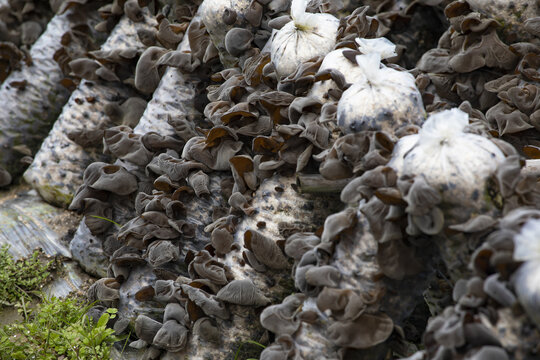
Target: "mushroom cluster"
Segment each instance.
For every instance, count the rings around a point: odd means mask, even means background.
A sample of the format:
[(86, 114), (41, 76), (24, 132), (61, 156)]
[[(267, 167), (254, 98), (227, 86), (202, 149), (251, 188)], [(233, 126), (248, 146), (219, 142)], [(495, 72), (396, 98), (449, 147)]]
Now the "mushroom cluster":
[[(25, 177), (48, 200), (85, 215), (70, 244), (71, 254), (86, 271), (100, 278), (87, 290), (94, 318), (107, 307), (118, 307), (118, 317), (109, 325), (128, 338), (129, 350), (136, 359), (233, 358), (249, 341), (264, 344), (260, 359), (383, 359), (391, 357), (481, 359), (525, 358), (534, 353), (538, 338), (538, 243), (533, 239), (539, 223), (540, 186), (537, 173), (525, 170), (522, 154), (536, 156), (536, 141), (517, 135), (524, 131), (534, 140), (536, 106), (537, 40), (509, 45), (499, 22), (474, 10), (467, 1), (362, 1), (253, 0), (155, 1), (116, 0), (99, 8), (103, 20), (94, 27), (111, 34), (98, 51), (83, 29), (70, 29), (54, 58), (66, 77), (62, 83), (75, 91)], [(425, 32), (443, 23), (451, 25), (443, 35)], [(531, 19), (524, 26), (535, 37), (537, 20)], [(420, 55), (411, 38), (432, 49)], [(0, 179), (12, 176), (0, 171)]]

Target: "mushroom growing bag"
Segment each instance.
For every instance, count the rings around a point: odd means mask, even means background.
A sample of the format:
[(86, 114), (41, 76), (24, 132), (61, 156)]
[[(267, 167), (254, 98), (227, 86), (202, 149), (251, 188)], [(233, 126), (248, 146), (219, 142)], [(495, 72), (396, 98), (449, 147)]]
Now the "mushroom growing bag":
[(412, 124), (421, 125), (425, 116), (421, 95), (416, 87), (414, 77), (409, 73), (389, 68), (381, 63), (381, 53), (369, 53), (355, 57), (363, 75), (362, 79), (352, 85), (343, 94), (338, 104), (338, 110), (337, 114), (338, 124), (344, 133), (349, 133), (367, 130), (383, 130), (393, 134), (400, 128)]
[(271, 60), (279, 76), (285, 77), (293, 73), (301, 63), (317, 56), (324, 55), (331, 51), (335, 45), (337, 32), (339, 24), (339, 20), (330, 14), (322, 14), (306, 13), (306, 8), (309, 0), (293, 0), (291, 7), (291, 16), (293, 20), (286, 24), (278, 31), (274, 35), (271, 46)]
[(480, 135), (465, 132), (465, 128), (468, 124), (468, 115), (459, 109), (453, 109), (440, 112), (429, 117), (418, 134), (406, 136), (400, 139), (395, 149), (389, 165), (395, 169), (399, 176), (422, 176), (429, 185), (440, 192), (444, 202), (461, 206), (470, 206), (475, 207), (483, 202), (486, 179), (494, 173), (499, 165), (505, 158), (503, 152), (489, 139)]
[[(364, 76), (364, 70), (354, 62), (348, 59), (344, 54), (346, 52), (354, 52), (354, 50), (347, 48), (342, 48), (330, 52), (326, 55), (321, 64), (319, 71), (330, 70), (338, 70), (342, 75), (347, 83), (354, 83), (362, 80)], [(375, 53), (379, 54), (381, 59), (385, 59), (398, 55), (395, 51), (395, 45), (388, 39), (383, 37), (374, 39), (355, 38), (358, 45), (358, 49), (362, 54)], [(316, 82), (313, 86), (310, 92), (310, 96), (317, 98), (321, 103), (326, 101), (325, 95), (331, 88), (338, 88), (332, 79)]]

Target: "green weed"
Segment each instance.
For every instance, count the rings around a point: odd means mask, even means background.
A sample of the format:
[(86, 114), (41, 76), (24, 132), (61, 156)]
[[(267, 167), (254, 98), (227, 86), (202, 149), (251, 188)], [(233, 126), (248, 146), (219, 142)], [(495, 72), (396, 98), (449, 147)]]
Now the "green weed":
[(53, 261), (43, 261), (40, 250), (37, 250), (28, 258), (15, 261), (8, 252), (9, 246), (5, 245), (0, 248), (0, 309), (2, 305), (13, 306), (22, 300), (27, 301), (31, 299), (35, 292), (40, 290), (41, 286), (46, 283), (53, 267)]
[(116, 316), (117, 309), (108, 309), (100, 318), (96, 324), (85, 315), (91, 305), (83, 306), (75, 299), (71, 298), (63, 299), (53, 297), (49, 299), (44, 298), (42, 303), (32, 310), (26, 308), (23, 301), (22, 311), (25, 319), (19, 323), (7, 325), (0, 329), (0, 359), (7, 360), (55, 360), (59, 359), (88, 360), (110, 359), (110, 351), (113, 343), (119, 340), (114, 334), (114, 330), (106, 327), (108, 321)]
[[(266, 346), (255, 341), (251, 340), (247, 340), (247, 341), (241, 343), (235, 354), (234, 359), (235, 360), (240, 360), (242, 359), (245, 352), (251, 353), (255, 352), (256, 353), (252, 355), (259, 355), (262, 350), (266, 348)], [(243, 347), (248, 344), (255, 345), (259, 349), (254, 351), (254, 348), (250, 351), (242, 351)], [(247, 360), (257, 360), (251, 357), (246, 359)]]

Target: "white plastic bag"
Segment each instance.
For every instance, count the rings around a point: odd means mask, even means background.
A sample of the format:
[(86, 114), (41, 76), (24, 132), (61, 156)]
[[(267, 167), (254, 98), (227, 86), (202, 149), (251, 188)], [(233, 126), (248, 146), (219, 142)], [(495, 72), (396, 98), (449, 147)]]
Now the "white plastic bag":
[(338, 104), (338, 110), (337, 114), (338, 124), (344, 133), (357, 132), (367, 130), (383, 130), (393, 134), (401, 127), (411, 124), (421, 125), (426, 118), (421, 95), (415, 84), (415, 79), (411, 74), (393, 69), (381, 64), (381, 53), (370, 53), (363, 55), (358, 55), (356, 58), (359, 68), (364, 76), (344, 92)]
[(484, 136), (463, 132), (468, 124), (468, 115), (457, 108), (440, 112), (429, 117), (418, 134), (406, 136), (400, 139), (394, 150), (392, 158), (389, 165), (397, 171), (398, 175), (423, 176), (429, 185), (441, 192), (443, 201), (460, 206), (472, 206), (476, 203), (483, 202), (486, 179), (494, 173), (498, 166), (505, 158), (503, 152), (491, 141)]
[(309, 0), (293, 0), (291, 7), (291, 16), (293, 20), (285, 25), (273, 35), (271, 47), (271, 60), (277, 72), (280, 77), (285, 77), (293, 73), (301, 63), (314, 57), (327, 54), (335, 46), (339, 20), (335, 17), (329, 14), (322, 14), (306, 13), (306, 8)]
[[(321, 64), (319, 71), (334, 69), (338, 71), (343, 75), (346, 82), (352, 84), (362, 80), (364, 72), (357, 64), (350, 61), (342, 54), (346, 51), (352, 51), (348, 48), (344, 48), (332, 51), (326, 55)], [(389, 40), (385, 38), (368, 39), (357, 38), (356, 41), (359, 46), (358, 49), (362, 54), (375, 53), (379, 53), (381, 60), (386, 59), (397, 55), (395, 51), (395, 45)], [(318, 82), (314, 84), (310, 92), (310, 96), (317, 98), (321, 103), (326, 101), (325, 95), (330, 89), (338, 87), (332, 79)]]

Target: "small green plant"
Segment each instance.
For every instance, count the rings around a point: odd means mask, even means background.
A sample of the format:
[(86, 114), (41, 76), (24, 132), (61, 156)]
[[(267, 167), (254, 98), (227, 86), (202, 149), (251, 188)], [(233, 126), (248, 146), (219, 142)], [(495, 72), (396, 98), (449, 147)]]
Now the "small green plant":
[(111, 219), (104, 217), (103, 217), (96, 215), (91, 215), (89, 216), (95, 218), (110, 222), (111, 223), (115, 225), (120, 228), (122, 227), (122, 225), (118, 223)]
[(42, 252), (37, 250), (28, 258), (15, 261), (8, 252), (9, 246), (5, 245), (0, 248), (0, 307), (3, 305), (13, 306), (23, 300), (28, 301), (41, 287), (48, 279), (53, 266), (53, 261), (43, 261)]
[[(236, 352), (234, 358), (234, 360), (257, 360), (251, 357), (247, 358), (244, 358), (247, 354), (257, 356), (257, 359), (261, 351), (266, 348), (266, 346), (255, 341), (251, 340), (247, 340), (247, 341), (241, 343)], [(242, 351), (243, 347), (248, 344), (255, 345), (257, 350), (254, 349)]]
[(116, 316), (117, 309), (109, 309), (101, 315), (97, 323), (88, 318), (86, 314), (91, 305), (83, 306), (74, 298), (60, 299), (53, 297), (49, 299), (44, 298), (42, 303), (32, 310), (26, 309), (23, 302), (22, 311), (25, 319), (23, 322), (7, 325), (0, 329), (0, 360), (55, 360), (59, 359), (88, 360), (96, 360), (109, 359), (112, 345), (119, 340), (114, 334), (114, 330), (107, 327), (108, 321)]

